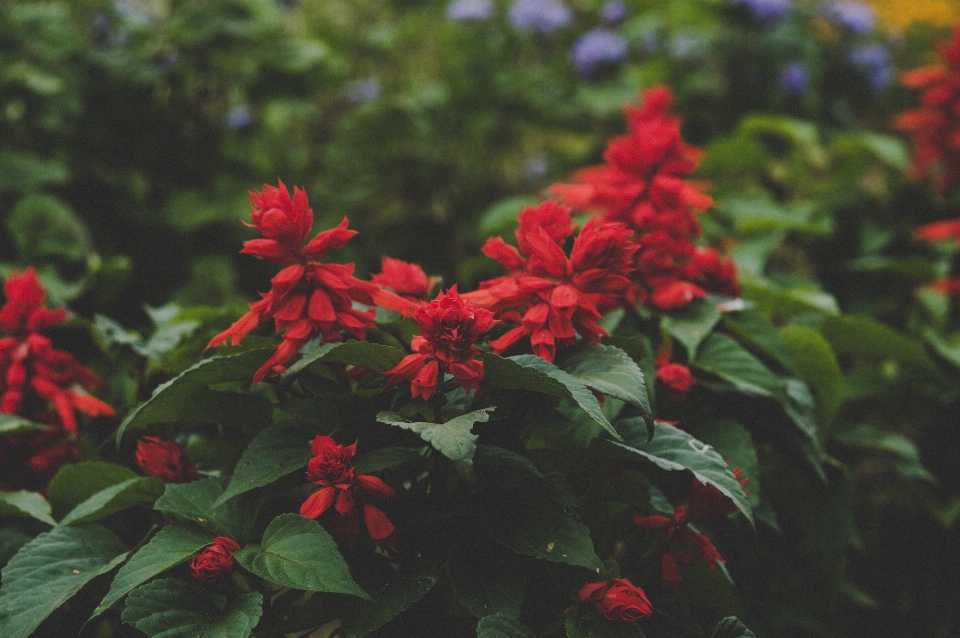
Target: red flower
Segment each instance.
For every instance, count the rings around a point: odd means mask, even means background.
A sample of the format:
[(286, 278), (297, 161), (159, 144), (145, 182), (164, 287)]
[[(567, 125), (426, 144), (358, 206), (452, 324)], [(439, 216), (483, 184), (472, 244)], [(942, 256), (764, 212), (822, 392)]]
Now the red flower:
[(138, 441), (135, 456), (136, 462), (145, 474), (159, 478), (168, 483), (185, 483), (199, 479), (196, 468), (187, 456), (185, 450), (173, 440), (162, 440), (156, 437), (146, 436)]
[(690, 388), (694, 385), (696, 381), (688, 367), (678, 363), (666, 363), (656, 368), (656, 377), (659, 382), (666, 386), (670, 400), (676, 402), (682, 402)]
[(364, 339), (365, 329), (373, 326), (374, 309), (361, 310), (354, 307), (355, 302), (369, 306), (378, 305), (410, 316), (417, 309), (415, 304), (370, 282), (353, 278), (354, 264), (322, 264), (317, 261), (343, 245), (357, 233), (347, 229), (348, 222), (346, 218), (335, 228), (319, 233), (301, 248), (312, 224), (313, 215), (304, 192), (296, 187), (292, 200), (281, 181), (280, 188), (265, 185), (262, 193), (250, 193), (252, 226), (261, 231), (266, 238), (246, 241), (241, 252), (271, 260), (285, 267), (271, 281), (271, 288), (260, 301), (250, 304), (250, 310), (226, 330), (213, 338), (207, 347), (214, 347), (228, 340), (237, 346), (248, 333), (266, 321), (273, 319), (277, 333), (283, 333), (283, 341), (272, 356), (255, 373), (253, 382), (258, 383), (267, 376), (282, 373), (285, 364), (311, 339), (321, 335), (325, 342), (342, 340), (342, 330), (359, 339)]
[(191, 560), (190, 565), (192, 576), (203, 583), (212, 583), (219, 579), (221, 573), (232, 571), (235, 563), (232, 553), (240, 549), (239, 544), (229, 537), (220, 536), (213, 539), (213, 544), (203, 549)]
[[(334, 528), (335, 534), (341, 542), (353, 544), (360, 534), (360, 513), (357, 509), (357, 495), (362, 494), (384, 499), (396, 496), (393, 489), (374, 475), (355, 475), (355, 470), (352, 466), (357, 444), (343, 446), (326, 436), (316, 436), (312, 444), (311, 451), (314, 457), (308, 462), (307, 479), (322, 488), (309, 496), (300, 508), (300, 515), (309, 518), (317, 518), (333, 507), (339, 516)], [(364, 503), (360, 508), (364, 522), (371, 537), (377, 543), (389, 543), (388, 539), (395, 529), (382, 511), (370, 504)]]
[(913, 148), (913, 171), (918, 177), (931, 180), (941, 195), (946, 195), (960, 185), (960, 25), (955, 30), (953, 40), (942, 44), (938, 49), (943, 62), (943, 66), (927, 66), (903, 73), (901, 80), (905, 86), (923, 90), (919, 107), (901, 114), (895, 119), (894, 126), (909, 135)]
[(421, 334), (412, 340), (411, 347), (415, 352), (384, 373), (388, 377), (386, 388), (407, 380), (412, 380), (411, 389), (412, 395), (429, 399), (440, 384), (444, 373), (451, 373), (465, 389), (479, 390), (483, 375), (483, 363), (475, 358), (480, 352), (475, 346), (476, 340), (496, 323), (493, 312), (480, 308), (475, 308), (465, 302), (454, 286), (428, 304), (423, 303), (414, 316)]
[(428, 278), (420, 266), (385, 256), (381, 258), (382, 272), (371, 277), (371, 281), (379, 286), (388, 288), (402, 297), (415, 301), (424, 300), (432, 287), (438, 282), (439, 278)]
[(609, 621), (627, 623), (636, 621), (652, 614), (652, 606), (643, 590), (624, 578), (617, 578), (609, 582), (598, 582), (586, 583), (578, 593), (578, 600), (585, 605), (592, 605), (600, 616)]

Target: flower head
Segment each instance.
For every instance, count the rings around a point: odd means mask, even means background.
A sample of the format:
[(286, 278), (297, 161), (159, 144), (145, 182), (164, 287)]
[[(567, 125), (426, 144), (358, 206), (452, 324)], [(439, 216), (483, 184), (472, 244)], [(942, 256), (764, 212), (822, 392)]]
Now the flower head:
[(489, 19), (493, 15), (495, 8), (491, 0), (453, 0), (446, 6), (446, 14), (449, 19), (459, 21), (479, 21)]
[(573, 44), (570, 50), (570, 57), (580, 74), (589, 75), (598, 67), (603, 64), (617, 62), (623, 59), (627, 53), (627, 42), (622, 36), (606, 28), (596, 28), (585, 33)]
[(867, 74), (868, 81), (872, 90), (879, 91), (887, 87), (893, 79), (893, 66), (889, 51), (884, 45), (877, 43), (872, 44), (852, 46), (848, 55), (851, 62), (865, 70)]
[(792, 0), (733, 0), (737, 4), (746, 6), (756, 19), (763, 21), (773, 21), (781, 19), (791, 10)]
[(652, 614), (652, 606), (644, 591), (625, 578), (616, 578), (609, 582), (604, 581), (587, 583), (582, 587), (578, 594), (579, 601), (585, 605), (591, 605), (601, 617), (609, 621), (627, 623), (634, 622)]
[(191, 560), (190, 565), (191, 575), (196, 579), (205, 583), (212, 583), (217, 581), (223, 573), (232, 571), (235, 563), (232, 553), (240, 549), (239, 543), (228, 537), (221, 536), (213, 538), (213, 543), (202, 550)]
[(422, 300), (426, 298), (430, 290), (437, 282), (438, 278), (428, 278), (421, 266), (383, 255), (381, 259), (381, 273), (372, 276), (371, 281), (379, 286), (391, 289), (395, 293), (405, 298), (416, 301)]
[(520, 31), (533, 31), (544, 35), (548, 35), (571, 22), (573, 14), (570, 8), (559, 0), (515, 0), (508, 10), (508, 17), (512, 25)]
[(789, 95), (796, 95), (801, 94), (806, 91), (810, 83), (809, 72), (806, 66), (801, 62), (794, 61), (787, 64), (781, 71), (779, 81), (779, 85), (782, 91)]
[(876, 15), (874, 9), (868, 3), (846, 0), (829, 2), (824, 9), (824, 15), (834, 24), (855, 34), (864, 34), (869, 32), (874, 28), (876, 21)]
[(145, 436), (138, 441), (134, 459), (145, 474), (159, 478), (168, 483), (185, 483), (199, 479), (196, 468), (187, 456), (185, 450), (175, 441), (161, 439), (151, 436)]
[(609, 0), (600, 8), (600, 18), (604, 23), (614, 25), (626, 19), (628, 12), (626, 4), (621, 0)]

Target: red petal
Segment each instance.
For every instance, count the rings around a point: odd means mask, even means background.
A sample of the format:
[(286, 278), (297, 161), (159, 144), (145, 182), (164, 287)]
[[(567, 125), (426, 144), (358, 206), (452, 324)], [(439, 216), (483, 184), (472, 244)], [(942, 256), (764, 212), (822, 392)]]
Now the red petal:
[(371, 538), (375, 540), (382, 540), (388, 537), (395, 531), (395, 527), (389, 520), (384, 512), (372, 505), (366, 504), (363, 507), (363, 519)]
[(356, 478), (363, 490), (372, 495), (382, 498), (391, 498), (396, 496), (395, 491), (388, 485), (378, 477), (371, 475), (359, 475)]
[(300, 514), (305, 517), (315, 519), (324, 513), (332, 504), (336, 493), (336, 489), (332, 487), (325, 487), (309, 496), (300, 508)]

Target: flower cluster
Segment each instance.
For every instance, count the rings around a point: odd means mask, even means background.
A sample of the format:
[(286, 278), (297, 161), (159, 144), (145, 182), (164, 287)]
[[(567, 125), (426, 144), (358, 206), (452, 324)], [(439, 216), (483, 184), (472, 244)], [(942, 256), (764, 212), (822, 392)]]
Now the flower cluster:
[(213, 543), (202, 550), (191, 560), (190, 565), (191, 574), (196, 579), (205, 583), (215, 583), (223, 573), (232, 571), (235, 563), (232, 553), (240, 549), (239, 543), (228, 537), (221, 536), (213, 538)]
[(374, 308), (358, 309), (353, 304), (378, 305), (410, 316), (416, 309), (416, 304), (374, 284), (353, 277), (354, 264), (324, 264), (317, 261), (344, 244), (357, 233), (349, 229), (346, 218), (335, 228), (321, 232), (303, 246), (313, 224), (313, 214), (304, 191), (296, 187), (292, 198), (281, 180), (279, 188), (267, 185), (258, 193), (251, 193), (251, 225), (263, 234), (265, 238), (246, 241), (241, 252), (272, 261), (285, 267), (271, 279), (272, 288), (258, 301), (250, 304), (250, 311), (210, 341), (208, 347), (219, 345), (229, 339), (237, 346), (249, 332), (270, 319), (274, 321), (277, 333), (283, 332), (283, 341), (274, 353), (254, 375), (254, 383), (284, 371), (284, 365), (309, 341), (320, 335), (324, 341), (340, 341), (342, 330), (362, 340), (366, 329), (373, 326)]
[[(677, 590), (682, 579), (678, 564), (689, 564), (693, 561), (691, 549), (712, 572), (718, 562), (725, 561), (706, 536), (690, 528), (688, 524), (696, 524), (724, 517), (736, 511), (736, 505), (713, 486), (703, 484), (695, 478), (691, 486), (686, 503), (675, 508), (672, 517), (657, 515), (643, 516), (636, 513), (634, 521), (639, 530), (645, 532), (658, 532), (657, 548), (661, 555), (661, 576), (664, 586)], [(743, 470), (735, 469), (733, 473), (743, 486), (749, 479), (740, 479)]]
[(413, 338), (411, 346), (414, 353), (405, 357), (394, 367), (384, 373), (388, 378), (386, 387), (391, 387), (403, 381), (411, 381), (411, 394), (428, 400), (441, 384), (445, 373), (451, 373), (465, 389), (479, 390), (483, 375), (483, 364), (476, 357), (480, 352), (474, 345), (480, 336), (488, 331), (495, 323), (493, 312), (482, 308), (474, 308), (465, 302), (455, 286), (428, 304), (423, 304), (414, 316), (421, 334)]
[(586, 583), (579, 591), (578, 598), (582, 604), (593, 606), (597, 613), (604, 619), (615, 622), (628, 623), (636, 621), (652, 614), (652, 606), (644, 591), (639, 587), (633, 585), (627, 578), (616, 578), (609, 582), (602, 581)]
[(138, 441), (135, 453), (135, 459), (137, 464), (145, 474), (159, 478), (168, 483), (185, 483), (200, 478), (194, 465), (187, 456), (185, 450), (175, 441), (164, 440), (151, 436), (145, 436)]
[(701, 233), (695, 213), (712, 205), (712, 199), (702, 192), (702, 185), (687, 179), (697, 166), (702, 153), (683, 141), (680, 132), (681, 120), (668, 114), (673, 97), (667, 86), (655, 86), (641, 95), (642, 106), (628, 105), (625, 109), (629, 127), (628, 134), (611, 139), (604, 154), (605, 164), (580, 170), (574, 174), (575, 184), (555, 184), (551, 189), (576, 209), (599, 211), (604, 220), (624, 223), (636, 233), (637, 250), (633, 278), (636, 283), (631, 293), (636, 303), (648, 302), (660, 310), (680, 307), (709, 291), (735, 297), (739, 292), (735, 266), (712, 249), (695, 246), (694, 241)]
[(622, 304), (631, 285), (626, 273), (633, 271), (633, 257), (638, 247), (630, 239), (631, 231), (624, 223), (591, 219), (574, 239), (569, 258), (562, 246), (573, 233), (570, 209), (548, 199), (538, 206), (525, 208), (519, 215), (520, 228), (516, 231), (519, 250), (498, 237), (488, 240), (483, 249), (484, 254), (498, 261), (509, 271), (509, 275), (482, 282), (479, 290), (464, 294), (462, 299), (479, 307), (492, 309), (502, 321), (515, 326), (489, 344), (496, 353), (502, 352), (527, 337), (533, 353), (553, 362), (557, 345), (572, 345), (578, 336), (590, 342), (598, 342), (607, 333), (597, 322), (605, 311)]
[(439, 282), (437, 277), (428, 277), (419, 265), (408, 263), (398, 259), (385, 256), (381, 258), (381, 273), (372, 275), (371, 281), (379, 286), (390, 289), (397, 294), (414, 302), (426, 299), (430, 291)]
[(905, 86), (923, 91), (918, 108), (901, 113), (895, 120), (895, 127), (904, 132), (911, 138), (913, 170), (918, 177), (930, 180), (942, 195), (947, 196), (960, 186), (960, 26), (957, 26), (952, 41), (940, 45), (939, 52), (944, 64), (922, 67), (906, 72), (902, 75), (902, 82)]
[(341, 446), (328, 436), (316, 436), (312, 444), (311, 451), (313, 456), (308, 463), (307, 478), (321, 488), (306, 499), (300, 509), (300, 515), (309, 518), (318, 518), (332, 507), (338, 516), (334, 526), (334, 534), (341, 543), (354, 544), (360, 535), (360, 523), (361, 517), (370, 537), (379, 545), (388, 544), (395, 528), (382, 510), (368, 503), (358, 506), (357, 497), (360, 493), (379, 498), (391, 498), (396, 495), (393, 489), (377, 477), (370, 475), (356, 475), (353, 463), (357, 445)]
[(72, 441), (77, 428), (76, 411), (90, 416), (113, 415), (113, 407), (86, 392), (104, 385), (101, 380), (90, 370), (76, 361), (70, 353), (55, 348), (49, 338), (41, 333), (59, 323), (67, 316), (66, 309), (45, 309), (46, 292), (34, 271), (29, 268), (23, 272), (10, 274), (4, 285), (6, 302), (0, 309), (0, 340), (0, 413), (13, 414), (51, 426), (52, 430), (31, 435), (5, 437), (0, 459), (6, 468), (17, 466), (4, 486), (13, 489), (23, 484), (38, 482), (42, 486), (64, 462), (78, 459), (78, 453)]

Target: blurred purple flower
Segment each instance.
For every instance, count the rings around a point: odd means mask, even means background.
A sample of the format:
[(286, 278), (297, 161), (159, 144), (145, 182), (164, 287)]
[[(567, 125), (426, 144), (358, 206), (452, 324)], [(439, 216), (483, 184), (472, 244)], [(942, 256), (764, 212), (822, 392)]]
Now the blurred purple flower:
[(789, 13), (792, 7), (792, 0), (733, 0), (735, 4), (742, 5), (746, 7), (757, 19), (764, 21), (772, 21), (781, 19)]
[(894, 71), (889, 52), (883, 44), (868, 44), (851, 47), (848, 56), (850, 61), (866, 70), (871, 88), (875, 91), (879, 91), (887, 87), (893, 81)]
[(343, 90), (343, 96), (350, 102), (355, 104), (367, 102), (374, 100), (379, 97), (381, 88), (379, 81), (373, 77), (368, 77), (347, 83)]
[(600, 11), (600, 17), (603, 22), (611, 25), (616, 24), (624, 20), (627, 16), (627, 8), (623, 0), (608, 0), (602, 7)]
[(249, 105), (243, 104), (232, 107), (227, 113), (225, 117), (225, 125), (232, 130), (239, 130), (248, 126), (252, 123), (253, 117), (253, 113)]
[(784, 92), (790, 95), (796, 95), (802, 93), (808, 88), (810, 79), (808, 70), (804, 64), (798, 61), (794, 61), (787, 64), (781, 72), (779, 81), (780, 87)]
[(446, 15), (450, 20), (463, 21), (484, 20), (488, 19), (493, 15), (495, 8), (491, 0), (453, 0), (446, 6)]
[(866, 3), (853, 1), (835, 1), (827, 4), (824, 8), (824, 15), (835, 24), (856, 34), (863, 34), (872, 30), (876, 22), (876, 16), (873, 8)]
[(578, 71), (583, 74), (588, 75), (593, 72), (598, 65), (610, 62), (616, 62), (624, 58), (627, 52), (627, 44), (625, 39), (618, 34), (605, 28), (596, 28), (585, 33), (573, 44), (570, 50), (570, 57)]
[(509, 9), (508, 14), (509, 20), (515, 28), (521, 31), (534, 31), (546, 35), (550, 34), (556, 30), (570, 23), (573, 17), (572, 11), (569, 7), (558, 0), (516, 0)]
[(523, 162), (521, 172), (524, 179), (530, 182), (538, 182), (546, 176), (549, 168), (549, 162), (547, 156), (542, 153), (537, 153), (526, 158)]

